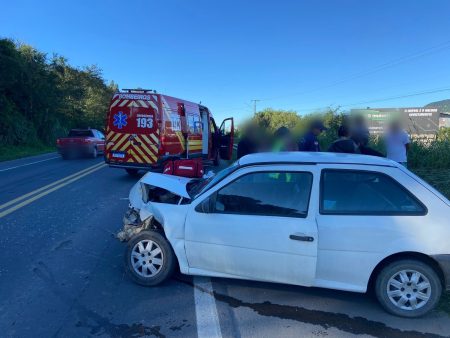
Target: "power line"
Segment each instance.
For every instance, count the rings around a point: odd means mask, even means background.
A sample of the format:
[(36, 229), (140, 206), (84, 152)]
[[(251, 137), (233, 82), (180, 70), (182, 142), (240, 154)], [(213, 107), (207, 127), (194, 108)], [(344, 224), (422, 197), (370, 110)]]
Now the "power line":
[(410, 61), (426, 56), (437, 53), (446, 49), (450, 48), (450, 40), (448, 40), (435, 46), (427, 48), (417, 52), (389, 61), (362, 72), (356, 73), (348, 77), (333, 82), (327, 85), (318, 87), (310, 90), (290, 94), (276, 97), (266, 98), (260, 99), (263, 101), (267, 101), (276, 99), (281, 98), (290, 97), (309, 93), (328, 88), (347, 82), (351, 80), (359, 78), (391, 68), (406, 62)]
[[(356, 73), (340, 80), (335, 81), (327, 85), (321, 86), (310, 90), (274, 97), (265, 98), (257, 100), (258, 102), (263, 101), (269, 101), (282, 98), (312, 93), (320, 90), (336, 86), (345, 82), (356, 79), (391, 68), (406, 62), (412, 61), (422, 57), (437, 53), (449, 48), (450, 48), (450, 40), (448, 40), (439, 44), (435, 46), (426, 48), (411, 54), (403, 56), (393, 60), (386, 62), (367, 70), (362, 72)], [(226, 108), (219, 111), (220, 112), (226, 112), (230, 110), (238, 109), (242, 108), (243, 107), (236, 107)], [(255, 100), (251, 100), (252, 102)]]
[[(384, 63), (362, 72), (356, 73), (348, 77), (333, 82), (327, 85), (318, 87), (310, 90), (274, 97), (264, 98), (257, 101), (268, 101), (272, 100), (300, 95), (307, 94), (320, 90), (332, 87), (349, 81), (355, 79), (359, 78), (388, 69), (409, 61), (415, 60), (419, 58), (440, 52), (446, 49), (450, 48), (450, 40), (448, 40), (439, 44), (416, 52)], [(221, 111), (222, 112), (242, 108), (240, 107), (236, 107), (232, 108), (227, 108)]]
[(426, 95), (441, 92), (450, 91), (450, 88), (441, 88), (439, 89), (435, 89), (407, 94), (396, 96), (379, 99), (376, 99), (354, 103), (342, 105), (339, 107), (345, 107), (357, 105), (370, 103), (387, 101), (397, 99), (410, 97), (417, 96)]
[[(337, 105), (337, 108), (340, 108), (365, 104), (370, 103), (387, 101), (397, 99), (405, 98), (409, 97), (425, 95), (441, 92), (450, 91), (450, 88), (446, 87), (439, 88), (410, 93), (401, 95), (388, 97), (384, 98), (372, 99), (341, 105)], [(302, 111), (319, 111), (330, 107), (333, 105), (329, 105), (325, 106), (312, 108), (308, 108), (292, 109), (297, 112)]]

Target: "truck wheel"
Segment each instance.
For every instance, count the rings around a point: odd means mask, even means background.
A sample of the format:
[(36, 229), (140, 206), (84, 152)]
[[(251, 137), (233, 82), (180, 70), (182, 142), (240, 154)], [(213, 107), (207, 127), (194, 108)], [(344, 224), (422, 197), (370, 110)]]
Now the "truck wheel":
[(394, 262), (384, 267), (377, 277), (375, 285), (375, 291), (378, 300), (385, 310), (395, 315), (404, 317), (413, 318), (422, 316), (434, 309), (439, 301), (442, 291), (442, 285), (439, 277), (434, 269), (428, 265), (418, 260), (409, 260), (405, 259)]
[(137, 169), (132, 169), (129, 168), (125, 169), (127, 173), (131, 176), (133, 176), (133, 177), (138, 175), (139, 170)]
[(143, 231), (129, 240), (126, 251), (125, 258), (125, 265), (127, 272), (133, 281), (141, 285), (148, 286), (154, 286), (162, 283), (171, 277), (176, 267), (175, 255), (170, 244), (160, 233), (153, 231)]
[(98, 154), (98, 151), (96, 147), (94, 147), (92, 152), (91, 155), (92, 158), (97, 158)]

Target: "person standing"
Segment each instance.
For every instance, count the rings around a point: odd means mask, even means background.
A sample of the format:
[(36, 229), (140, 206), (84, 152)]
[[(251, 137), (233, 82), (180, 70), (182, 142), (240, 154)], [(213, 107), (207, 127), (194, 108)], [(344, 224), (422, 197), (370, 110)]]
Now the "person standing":
[(244, 134), (243, 136), (238, 143), (237, 150), (237, 159), (249, 154), (255, 153), (258, 151), (257, 136), (257, 128), (253, 125), (249, 124), (244, 130)]
[(300, 140), (298, 144), (298, 151), (317, 152), (321, 152), (319, 142), (317, 137), (324, 131), (327, 129), (321, 120), (313, 120), (310, 125), (309, 130)]
[(378, 151), (369, 147), (369, 143), (370, 133), (365, 120), (364, 116), (360, 115), (356, 115), (353, 119), (353, 126), (350, 133), (352, 139), (358, 147), (360, 153), (364, 155), (376, 156), (380, 157), (384, 157), (384, 155)]
[[(359, 147), (363, 148), (368, 146), (370, 133), (365, 120), (364, 116), (360, 115), (357, 115), (353, 117), (353, 123), (351, 133), (350, 133), (353, 140)], [(362, 150), (361, 153), (365, 153)]]
[(296, 145), (293, 139), (292, 135), (290, 131), (287, 127), (283, 126), (279, 128), (274, 132), (272, 151), (276, 152), (289, 151), (296, 151), (297, 149)]
[(350, 132), (349, 128), (345, 125), (341, 125), (338, 129), (338, 139), (332, 143), (328, 150), (328, 152), (342, 153), (360, 153), (359, 149), (355, 142), (348, 136), (350, 136)]
[(409, 148), (410, 140), (409, 136), (406, 131), (402, 129), (399, 121), (393, 121), (390, 125), (386, 133), (385, 138), (386, 149), (387, 155), (386, 157), (401, 164), (407, 168), (407, 156)]

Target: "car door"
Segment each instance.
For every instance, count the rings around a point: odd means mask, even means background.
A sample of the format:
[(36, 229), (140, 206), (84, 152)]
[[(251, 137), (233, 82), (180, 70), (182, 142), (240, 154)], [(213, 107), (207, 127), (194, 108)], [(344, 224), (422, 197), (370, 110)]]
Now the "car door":
[(220, 147), (219, 152), (220, 158), (226, 160), (230, 160), (232, 157), (234, 138), (234, 118), (228, 118), (224, 119), (219, 129), (220, 133)]
[(240, 169), (230, 175), (193, 202), (185, 223), (185, 247), (191, 274), (225, 275), (234, 277), (312, 286), (315, 276), (317, 253), (317, 230), (314, 215), (315, 206), (310, 202), (316, 194), (316, 184), (314, 166), (288, 166), (267, 165)]

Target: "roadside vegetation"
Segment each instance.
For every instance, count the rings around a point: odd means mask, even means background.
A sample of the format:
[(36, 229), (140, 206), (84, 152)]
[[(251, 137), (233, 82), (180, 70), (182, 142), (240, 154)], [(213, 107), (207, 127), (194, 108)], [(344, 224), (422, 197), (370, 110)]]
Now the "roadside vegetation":
[(107, 84), (100, 69), (96, 65), (79, 68), (71, 66), (66, 58), (55, 54), (50, 57), (28, 45), (16, 43), (8, 39), (0, 39), (0, 135), (1, 153), (0, 160), (10, 159), (53, 150), (56, 138), (67, 134), (69, 129), (77, 127), (83, 128), (88, 127), (103, 129), (105, 125), (104, 121), (112, 94), (116, 91), (117, 87), (113, 82)]
[(29, 156), (37, 155), (51, 152), (55, 151), (55, 147), (47, 145), (39, 144), (33, 145), (11, 145), (7, 146), (1, 145), (0, 148), (0, 162), (3, 161), (11, 160)]

